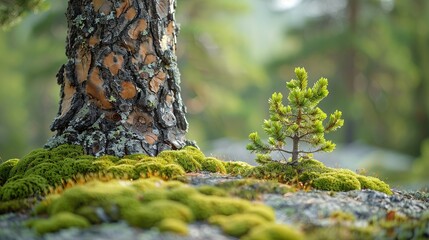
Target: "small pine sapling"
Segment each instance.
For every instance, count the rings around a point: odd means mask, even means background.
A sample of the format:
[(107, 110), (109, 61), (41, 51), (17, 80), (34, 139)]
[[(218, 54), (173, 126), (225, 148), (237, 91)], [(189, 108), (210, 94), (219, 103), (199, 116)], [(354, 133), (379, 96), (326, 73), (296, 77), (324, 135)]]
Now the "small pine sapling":
[[(325, 140), (324, 134), (334, 131), (341, 127), (344, 123), (341, 111), (336, 110), (330, 117), (328, 123), (322, 124), (328, 116), (317, 106), (321, 100), (325, 98), (329, 93), (327, 89), (328, 81), (326, 78), (321, 78), (314, 84), (312, 88), (308, 88), (307, 71), (303, 68), (295, 68), (295, 72), (297, 79), (293, 79), (285, 84), (289, 92), (288, 99), (289, 105), (285, 106), (282, 101), (284, 96), (280, 93), (274, 93), (269, 100), (269, 109), (270, 117), (268, 120), (264, 120), (263, 129), (269, 137), (267, 143), (263, 142), (257, 132), (254, 132), (249, 135), (250, 143), (246, 146), (249, 151), (257, 153), (257, 163), (264, 164), (273, 161), (271, 157), (271, 152), (278, 152), (284, 156), (285, 153), (292, 155), (288, 162), (289, 164), (293, 165), (297, 164), (300, 157), (308, 157), (313, 153), (321, 151), (330, 152), (334, 150), (336, 145), (330, 141)], [(300, 143), (308, 143), (313, 149), (311, 150), (304, 150), (300, 148)], [(292, 141), (292, 149), (286, 149), (287, 141)]]

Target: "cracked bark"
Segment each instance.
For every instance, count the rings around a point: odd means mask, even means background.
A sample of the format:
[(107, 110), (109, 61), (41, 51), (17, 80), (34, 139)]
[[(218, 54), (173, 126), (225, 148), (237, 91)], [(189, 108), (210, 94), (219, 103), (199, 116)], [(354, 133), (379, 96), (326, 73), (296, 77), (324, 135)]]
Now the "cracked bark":
[(66, 143), (82, 145), (87, 153), (98, 156), (105, 154), (120, 156), (135, 153), (145, 153), (149, 155), (155, 155), (166, 149), (179, 149), (186, 145), (185, 135), (188, 124), (185, 117), (185, 110), (180, 93), (180, 79), (175, 52), (177, 30), (174, 15), (176, 5), (175, 0), (69, 0), (67, 9), (68, 31), (66, 54), (69, 61), (62, 66), (57, 76), (58, 83), (61, 87), (61, 100), (58, 114), (51, 126), (51, 130), (57, 132), (45, 146), (50, 148)]

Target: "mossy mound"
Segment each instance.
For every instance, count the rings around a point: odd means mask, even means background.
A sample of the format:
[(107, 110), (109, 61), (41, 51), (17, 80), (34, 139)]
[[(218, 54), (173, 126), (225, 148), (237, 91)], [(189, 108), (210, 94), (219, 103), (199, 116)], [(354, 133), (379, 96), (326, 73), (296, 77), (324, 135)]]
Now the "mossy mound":
[(220, 160), (213, 158), (206, 158), (203, 153), (196, 148), (189, 146), (177, 151), (165, 151), (155, 157), (139, 154), (129, 155), (121, 159), (114, 156), (103, 156), (96, 158), (92, 156), (84, 155), (82, 147), (73, 145), (62, 145), (53, 149), (36, 149), (21, 159), (11, 159), (0, 164), (0, 199), (4, 201), (18, 199), (22, 199), (45, 194), (49, 189), (67, 187), (70, 181), (78, 182), (87, 181), (87, 179), (98, 179), (102, 180), (119, 179), (137, 179), (141, 178), (158, 177), (165, 179), (176, 179), (183, 180), (187, 172), (207, 171), (211, 172), (228, 173), (224, 165)]
[(310, 186), (315, 189), (330, 191), (347, 191), (365, 189), (370, 189), (386, 193), (387, 194), (392, 194), (389, 185), (379, 179), (372, 177), (360, 175), (352, 171), (345, 169), (339, 169), (326, 167), (323, 163), (313, 159), (302, 159), (297, 166), (293, 166), (277, 162), (271, 162), (254, 168), (247, 171), (246, 176), (261, 179), (272, 179), (287, 183), (294, 183), (299, 182), (306, 186)]
[[(60, 195), (49, 195), (36, 206), (35, 215), (50, 217), (31, 220), (28, 225), (41, 234), (71, 227), (86, 227), (90, 224), (96, 224), (124, 220), (131, 226), (145, 229), (157, 228), (161, 231), (166, 231), (186, 235), (188, 231), (187, 224), (196, 221), (207, 221), (221, 227), (226, 234), (238, 237), (245, 236), (251, 230), (275, 221), (274, 211), (268, 206), (233, 197), (204, 194), (195, 188), (177, 181), (166, 181), (156, 178), (149, 178), (134, 181), (112, 180), (108, 182), (93, 181), (67, 189)], [(209, 189), (202, 185), (199, 189)], [(70, 220), (72, 223), (61, 222)]]
[(272, 224), (265, 224), (267, 225), (262, 225), (261, 227), (253, 229), (248, 235), (241, 239), (244, 240), (262, 240), (260, 239), (269, 240), (301, 240), (305, 239), (303, 234), (292, 228), (284, 225)]

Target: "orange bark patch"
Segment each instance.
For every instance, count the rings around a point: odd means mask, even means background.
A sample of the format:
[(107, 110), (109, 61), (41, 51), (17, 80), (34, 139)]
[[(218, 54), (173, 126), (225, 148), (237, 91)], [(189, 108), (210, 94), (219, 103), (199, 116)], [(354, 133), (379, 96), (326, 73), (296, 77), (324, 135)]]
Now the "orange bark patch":
[(127, 81), (123, 81), (121, 84), (122, 90), (120, 94), (120, 96), (124, 99), (130, 99), (135, 97), (137, 93), (137, 91), (135, 85), (131, 82)]
[(146, 134), (145, 135), (145, 139), (148, 144), (152, 145), (156, 143), (158, 139), (158, 136), (151, 132), (150, 132)]
[(156, 61), (156, 56), (152, 53), (154, 53), (154, 49), (152, 40), (153, 39), (149, 38), (148, 39), (140, 44), (138, 54), (136, 58), (132, 59), (133, 64), (142, 63), (148, 64), (152, 63)]
[(166, 75), (164, 72), (160, 71), (161, 72), (158, 72), (156, 76), (154, 76), (150, 82), (150, 90), (156, 93), (159, 91), (160, 87), (163, 83), (165, 79)]
[(105, 15), (109, 14), (111, 10), (112, 4), (110, 1), (104, 0), (93, 0), (93, 6), (95, 11), (104, 13)]
[(146, 30), (148, 25), (147, 26), (147, 22), (143, 19), (140, 19), (139, 21), (132, 25), (128, 32), (129, 37), (134, 40), (138, 39), (140, 35), (140, 33)]
[(171, 92), (170, 93), (166, 95), (166, 100), (167, 106), (170, 106), (171, 107), (173, 103), (175, 100), (175, 99)]
[(71, 86), (71, 84), (67, 77), (65, 76), (66, 74), (64, 73), (64, 88), (63, 90), (64, 96), (62, 100), (61, 109), (61, 113), (60, 117), (64, 117), (71, 107), (71, 103), (73, 99), (73, 97), (76, 92), (76, 91), (75, 87)]
[(131, 8), (126, 12), (125, 17), (127, 20), (131, 20), (135, 18), (137, 16), (137, 12), (135, 8)]
[(117, 8), (116, 9), (116, 17), (119, 17), (125, 10), (129, 8), (130, 4), (130, 1), (128, 0), (122, 0), (122, 1), (121, 5)]
[(169, 35), (173, 35), (173, 34), (175, 30), (175, 25), (173, 21), (170, 21), (167, 27), (167, 34)]
[(111, 52), (104, 58), (103, 63), (105, 67), (109, 69), (113, 76), (118, 74), (120, 69), (122, 69), (124, 61), (124, 57), (122, 55), (118, 55), (113, 52)]
[(90, 75), (90, 76), (87, 82), (86, 89), (87, 94), (95, 100), (97, 105), (98, 106), (103, 109), (110, 109), (113, 107), (112, 105), (107, 98), (105, 92), (103, 85), (103, 81), (100, 76), (98, 68), (94, 68)]
[(91, 36), (89, 40), (89, 46), (92, 47), (93, 47), (100, 42), (100, 38), (97, 36)]
[(89, 51), (85, 51), (82, 47), (78, 50), (77, 57), (75, 60), (75, 72), (79, 83), (81, 83), (87, 79), (90, 66), (91, 62), (91, 54)]
[(152, 54), (147, 54), (149, 55), (146, 55), (144, 62), (144, 64), (148, 65), (153, 63), (156, 62), (157, 58), (156, 56)]

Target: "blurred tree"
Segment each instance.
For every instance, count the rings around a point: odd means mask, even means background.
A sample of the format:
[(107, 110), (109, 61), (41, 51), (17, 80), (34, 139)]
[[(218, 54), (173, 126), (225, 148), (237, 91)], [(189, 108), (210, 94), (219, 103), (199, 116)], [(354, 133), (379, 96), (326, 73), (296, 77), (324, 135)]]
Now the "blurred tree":
[[(295, 53), (275, 59), (270, 66), (279, 75), (289, 70), (291, 63), (306, 66), (331, 79), (333, 96), (329, 105), (344, 109), (344, 116), (347, 122), (345, 141), (350, 142), (357, 139), (363, 139), (372, 144), (395, 149), (417, 156), (421, 141), (429, 136), (428, 126), (429, 76), (427, 68), (429, 53), (427, 49), (429, 42), (429, 36), (426, 24), (429, 19), (429, 4), (424, 1), (398, 1), (378, 0), (366, 1), (350, 0), (346, 1), (330, 0), (330, 10), (319, 11), (317, 16), (310, 17), (306, 22), (288, 33), (289, 38), (295, 39), (297, 47)], [(300, 4), (306, 9), (326, 3), (306, 0)]]
[(19, 21), (21, 17), (29, 12), (38, 10), (44, 6), (44, 0), (0, 0), (0, 26), (9, 26)]
[(250, 56), (248, 40), (238, 31), (234, 25), (239, 16), (243, 15), (249, 11), (249, 2), (245, 0), (189, 0), (178, 2), (177, 20), (181, 25), (181, 32), (178, 41), (178, 61), (183, 80), (182, 85), (185, 103), (189, 111), (190, 129), (190, 136), (197, 139), (204, 146), (206, 141), (224, 137), (228, 138), (243, 139), (255, 126), (259, 126), (260, 113), (265, 110), (265, 102), (259, 99), (265, 99), (268, 94), (264, 94), (268, 80), (266, 73), (262, 65)]

